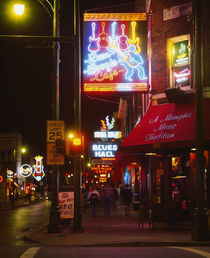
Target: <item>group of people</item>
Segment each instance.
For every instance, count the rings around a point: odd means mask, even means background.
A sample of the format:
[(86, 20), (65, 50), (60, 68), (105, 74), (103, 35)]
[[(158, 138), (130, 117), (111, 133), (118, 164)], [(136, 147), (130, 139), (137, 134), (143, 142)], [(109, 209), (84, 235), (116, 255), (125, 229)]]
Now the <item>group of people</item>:
[(125, 215), (129, 217), (129, 208), (130, 204), (132, 201), (132, 193), (130, 188), (129, 188), (127, 184), (120, 192), (120, 196), (118, 195), (118, 191), (114, 188), (110, 182), (107, 182), (101, 189), (97, 189), (95, 185), (93, 185), (88, 194), (87, 198), (90, 204), (92, 212), (92, 216), (95, 217), (99, 204), (99, 203), (103, 205), (104, 213), (106, 217), (110, 216), (111, 209), (112, 207), (116, 208), (118, 200), (121, 199), (121, 201), (125, 207)]

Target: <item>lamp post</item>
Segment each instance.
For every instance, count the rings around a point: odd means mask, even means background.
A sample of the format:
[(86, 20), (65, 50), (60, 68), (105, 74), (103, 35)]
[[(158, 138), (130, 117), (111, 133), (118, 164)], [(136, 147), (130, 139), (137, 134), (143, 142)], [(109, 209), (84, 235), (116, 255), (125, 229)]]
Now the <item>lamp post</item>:
[[(11, 35), (1, 35), (1, 38), (12, 39), (26, 41), (37, 41), (39, 42), (46, 39), (48, 41), (53, 42), (53, 85), (52, 114), (53, 120), (59, 120), (59, 74), (60, 52), (60, 19), (59, 14), (60, 0), (54, 0), (53, 7), (48, 0), (44, 1), (49, 5), (50, 8), (53, 13), (53, 37), (43, 36), (33, 36)], [(58, 199), (59, 183), (59, 166), (54, 165), (52, 171), (53, 169), (52, 178), (52, 202), (50, 212), (50, 217), (49, 221), (48, 232), (53, 233), (60, 232), (59, 221)], [(16, 15), (22, 15), (24, 12), (24, 4), (17, 4), (12, 7)], [(43, 2), (39, 0), (37, 0), (44, 8), (47, 12), (51, 19), (51, 15)], [(67, 41), (70, 39), (67, 37)], [(66, 39), (62, 40), (66, 41)]]
[[(59, 167), (58, 165), (54, 165), (52, 169), (52, 202), (50, 212), (50, 216), (48, 230), (49, 233), (54, 233), (59, 232), (61, 231), (60, 226), (60, 216), (58, 207), (58, 203), (59, 181)], [(60, 43), (59, 41), (55, 42), (54, 40), (53, 45), (53, 102), (52, 100), (53, 108), (53, 120), (59, 120), (59, 74), (60, 52)], [(59, 12), (60, 0), (54, 0), (53, 17), (53, 37), (57, 37), (56, 38), (60, 36), (60, 17)]]
[[(52, 104), (53, 112), (53, 120), (59, 120), (59, 73), (60, 51), (60, 42), (70, 43), (70, 44), (74, 45), (75, 77), (74, 80), (75, 100), (74, 104), (75, 114), (75, 131), (81, 135), (81, 70), (80, 57), (81, 59), (80, 40), (80, 21), (79, 4), (79, 0), (74, 0), (74, 37), (60, 37), (60, 29), (59, 31), (60, 23), (59, 12), (60, 0), (54, 0), (53, 7), (51, 6), (50, 2), (46, 0), (50, 7), (53, 12), (53, 36), (36, 36), (14, 35), (0, 35), (0, 38), (8, 40), (8, 39), (21, 41), (40, 42), (53, 42), (53, 106)], [(52, 181), (52, 203), (50, 213), (50, 220), (48, 230), (48, 232), (55, 232), (55, 233), (60, 231), (59, 222), (58, 199), (57, 197), (59, 188), (59, 167), (55, 165), (53, 166)], [(76, 177), (75, 186), (75, 211), (74, 226), (75, 230), (81, 230), (81, 222), (80, 199), (80, 173), (81, 168), (80, 155), (75, 154), (75, 179)], [(44, 6), (42, 1), (38, 0), (37, 1)]]

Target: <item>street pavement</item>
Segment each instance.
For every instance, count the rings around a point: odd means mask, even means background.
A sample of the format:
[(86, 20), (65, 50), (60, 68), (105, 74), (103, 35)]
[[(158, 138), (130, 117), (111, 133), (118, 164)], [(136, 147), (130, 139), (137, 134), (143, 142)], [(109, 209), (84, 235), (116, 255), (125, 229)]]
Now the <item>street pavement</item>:
[(101, 246), (103, 247), (108, 246), (128, 246), (132, 247), (145, 246), (210, 246), (210, 241), (192, 241), (192, 230), (186, 227), (176, 229), (176, 225), (173, 225), (175, 229), (171, 230), (165, 228), (159, 229), (153, 228), (151, 230), (148, 224), (144, 224), (144, 229), (140, 229), (138, 226), (138, 212), (133, 210), (130, 211), (129, 217), (126, 217), (124, 213), (124, 207), (111, 211), (111, 215), (109, 217), (105, 217), (102, 209), (98, 210), (96, 217), (91, 217), (91, 210), (82, 211), (82, 227), (84, 227), (84, 232), (72, 232), (73, 220), (68, 223), (66, 221), (62, 221), (61, 226), (61, 233), (48, 233), (47, 225), (40, 225), (40, 228), (34, 232), (25, 233), (24, 240), (34, 244), (54, 246)]

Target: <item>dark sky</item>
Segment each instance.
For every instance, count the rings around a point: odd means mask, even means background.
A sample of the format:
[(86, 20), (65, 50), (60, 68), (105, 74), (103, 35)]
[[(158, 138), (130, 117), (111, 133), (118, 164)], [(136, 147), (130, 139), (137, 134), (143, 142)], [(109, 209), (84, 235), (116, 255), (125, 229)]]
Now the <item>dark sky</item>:
[[(0, 132), (18, 131), (22, 134), (23, 142), (29, 149), (32, 155), (36, 155), (40, 154), (45, 156), (46, 142), (46, 120), (52, 120), (51, 106), (52, 100), (52, 50), (49, 44), (43, 43), (38, 44), (30, 43), (20, 43), (14, 40), (10, 41), (0, 39)], [(44, 9), (36, 0), (30, 1), (29, 14), (25, 20), (20, 21), (9, 18), (7, 11), (8, 0), (1, 0), (0, 5), (1, 14), (0, 19), (0, 35), (18, 34), (27, 35), (50, 35), (51, 32), (52, 22)], [(70, 129), (74, 127), (73, 88), (73, 71), (74, 67), (73, 58), (73, 47), (62, 43), (61, 48), (60, 83), (60, 119), (65, 121), (66, 128)], [(86, 95), (82, 95), (82, 126), (89, 136), (93, 135), (93, 130), (99, 129), (101, 119), (105, 119), (105, 115), (112, 115), (112, 111), (117, 111), (120, 96), (114, 96), (100, 95), (89, 97)], [(72, 36), (73, 30), (73, 1), (67, 0), (61, 0), (61, 36)], [(105, 12), (104, 5), (101, 1), (90, 1), (80, 0), (81, 14), (86, 10), (95, 8), (98, 10), (92, 10), (92, 12), (98, 11)], [(111, 6), (126, 3), (132, 2), (130, 1), (113, 1), (107, 0), (105, 6)], [(118, 7), (111, 10), (114, 12), (123, 12), (122, 7)]]

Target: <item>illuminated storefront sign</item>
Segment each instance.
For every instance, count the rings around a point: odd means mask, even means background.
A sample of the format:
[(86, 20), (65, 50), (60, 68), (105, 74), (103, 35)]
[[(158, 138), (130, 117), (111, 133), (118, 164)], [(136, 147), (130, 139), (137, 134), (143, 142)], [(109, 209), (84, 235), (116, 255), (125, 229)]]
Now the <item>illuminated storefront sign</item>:
[(105, 120), (101, 120), (102, 127), (101, 125), (101, 130), (110, 130), (114, 128), (115, 120), (115, 119), (113, 116), (110, 123), (109, 116), (106, 116)]
[(41, 156), (37, 156), (35, 157), (36, 163), (36, 165), (34, 165), (33, 177), (38, 181), (41, 181), (42, 179), (45, 175), (45, 174), (43, 170), (44, 166), (42, 165), (42, 161), (43, 157)]
[(99, 182), (101, 183), (105, 183), (107, 180), (107, 174), (100, 174), (99, 177)]
[(20, 169), (20, 175), (24, 177), (29, 177), (32, 173), (32, 167), (30, 165), (26, 164), (25, 164), (21, 166)]
[(109, 142), (110, 143), (96, 143), (92, 144), (92, 147), (91, 148), (93, 153), (93, 157), (98, 158), (110, 157), (114, 157), (115, 156), (115, 152), (116, 152), (118, 148), (118, 144)]
[(13, 171), (11, 170), (7, 170), (7, 178), (13, 178)]
[(190, 77), (191, 73), (189, 68), (184, 68), (186, 69), (179, 70), (175, 72), (174, 73), (175, 86), (177, 86), (185, 84), (190, 85)]
[(188, 64), (189, 62), (189, 57), (188, 44), (188, 40), (183, 40), (185, 41), (175, 42), (173, 45), (173, 64), (174, 66)]
[(91, 167), (91, 170), (98, 174), (102, 173), (106, 173), (112, 171), (112, 167), (110, 166), (102, 166), (104, 165), (101, 166), (99, 165), (95, 167)]
[(120, 131), (95, 131), (94, 134), (94, 138), (98, 138), (105, 139), (103, 138), (107, 139), (105, 138), (112, 139), (121, 139), (122, 137), (122, 132)]
[(116, 91), (120, 92), (131, 91), (147, 91), (147, 85), (147, 35), (146, 14), (144, 13), (134, 14), (136, 13), (129, 14), (117, 13), (102, 14), (96, 13), (98, 14), (84, 14), (84, 46), (83, 44), (84, 61), (83, 80), (85, 92), (112, 92)]

